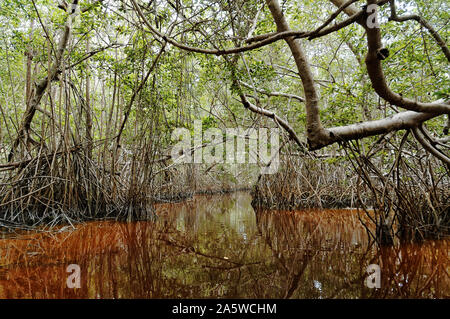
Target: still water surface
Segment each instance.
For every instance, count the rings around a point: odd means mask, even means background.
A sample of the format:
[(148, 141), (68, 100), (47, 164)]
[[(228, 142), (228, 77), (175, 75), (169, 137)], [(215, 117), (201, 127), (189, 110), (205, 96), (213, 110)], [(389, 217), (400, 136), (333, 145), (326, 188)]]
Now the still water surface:
[[(76, 230), (64, 228), (57, 232), (29, 233), (0, 240), (0, 298), (450, 298), (449, 240), (431, 241), (424, 244), (379, 250), (368, 244), (366, 231), (359, 221), (357, 212), (349, 210), (315, 210), (291, 212), (275, 211), (254, 211), (250, 204), (252, 198), (244, 192), (223, 196), (199, 196), (186, 203), (158, 205), (156, 220), (136, 223), (96, 222), (77, 225)], [(378, 264), (381, 268), (381, 289), (370, 289), (364, 285), (368, 264)], [(78, 264), (81, 270), (80, 289), (67, 288), (67, 267), (71, 264)]]

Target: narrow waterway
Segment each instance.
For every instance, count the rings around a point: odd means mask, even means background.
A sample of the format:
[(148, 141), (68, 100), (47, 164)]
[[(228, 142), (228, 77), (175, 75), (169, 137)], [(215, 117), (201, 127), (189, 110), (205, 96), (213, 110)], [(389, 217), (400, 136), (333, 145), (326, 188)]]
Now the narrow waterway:
[[(430, 241), (420, 245), (408, 245), (398, 248), (387, 248), (380, 251), (373, 245), (369, 247), (365, 228), (360, 223), (357, 212), (353, 210), (315, 210), (291, 212), (275, 211), (254, 211), (250, 204), (252, 199), (246, 192), (220, 196), (199, 196), (188, 202), (158, 205), (155, 220), (135, 223), (94, 222), (63, 228), (58, 232), (25, 233), (0, 239), (0, 298), (449, 298), (450, 294), (449, 240)], [(365, 284), (369, 264), (378, 264), (381, 270), (381, 289), (369, 289)], [(67, 266), (77, 264), (80, 270), (80, 288), (69, 288)], [(69, 286), (77, 282), (73, 275), (69, 280)]]

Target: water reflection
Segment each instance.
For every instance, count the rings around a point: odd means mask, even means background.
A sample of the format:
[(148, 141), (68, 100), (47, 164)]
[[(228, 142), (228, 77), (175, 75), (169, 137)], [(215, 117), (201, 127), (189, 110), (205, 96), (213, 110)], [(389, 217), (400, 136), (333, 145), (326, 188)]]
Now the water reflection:
[[(413, 245), (380, 250), (368, 245), (365, 229), (361, 225), (355, 212), (343, 210), (288, 212), (261, 211), (256, 214), (250, 206), (251, 198), (245, 192), (226, 196), (200, 197), (185, 203), (158, 206), (158, 218), (153, 222), (124, 223), (110, 222), (98, 222), (79, 225), (75, 232), (65, 229), (58, 233), (23, 234), (17, 238), (0, 239), (0, 298), (201, 298), (205, 297), (236, 298), (448, 298), (450, 293), (448, 253), (448, 241), (429, 242), (423, 245)], [(380, 265), (382, 270), (382, 289), (369, 289), (364, 285), (366, 266), (374, 263)], [(68, 289), (66, 283), (68, 275), (66, 268), (69, 264), (78, 264), (81, 268), (81, 289)]]

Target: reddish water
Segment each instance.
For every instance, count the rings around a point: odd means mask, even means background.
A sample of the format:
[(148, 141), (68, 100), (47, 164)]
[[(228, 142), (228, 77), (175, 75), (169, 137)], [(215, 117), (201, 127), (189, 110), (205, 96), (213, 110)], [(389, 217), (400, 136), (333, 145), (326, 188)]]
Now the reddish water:
[[(97, 222), (78, 225), (76, 230), (63, 230), (59, 232), (22, 234), (14, 238), (0, 239), (0, 298), (235, 298), (450, 298), (449, 240), (378, 250), (374, 246), (368, 247), (366, 233), (355, 211), (336, 210), (290, 212), (254, 212), (250, 205), (251, 197), (243, 192), (227, 196), (199, 197), (187, 203), (158, 206), (158, 218), (154, 221), (133, 223)], [(368, 264), (378, 264), (381, 268), (381, 289), (370, 289), (364, 285)], [(81, 271), (81, 288), (68, 288), (66, 281), (70, 273), (66, 272), (68, 264), (79, 264)]]

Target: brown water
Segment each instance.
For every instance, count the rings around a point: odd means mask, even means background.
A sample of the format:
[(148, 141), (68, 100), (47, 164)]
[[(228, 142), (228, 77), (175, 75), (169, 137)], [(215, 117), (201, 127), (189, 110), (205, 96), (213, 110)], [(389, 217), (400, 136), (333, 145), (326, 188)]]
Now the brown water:
[[(450, 294), (449, 240), (429, 242), (421, 245), (411, 245), (379, 251), (374, 246), (368, 247), (366, 231), (359, 221), (357, 211), (347, 210), (300, 211), (296, 212), (264, 211), (255, 213), (250, 204), (252, 198), (244, 192), (225, 196), (197, 197), (188, 203), (159, 205), (156, 221), (131, 223), (97, 222), (78, 225), (76, 230), (63, 229), (59, 232), (22, 234), (14, 238), (0, 239), (0, 298), (262, 298), (448, 298)], [(381, 289), (370, 289), (364, 285), (368, 264), (379, 264), (381, 268)], [(81, 271), (81, 289), (68, 289), (66, 281), (70, 273), (65, 271), (69, 264), (79, 264)]]

